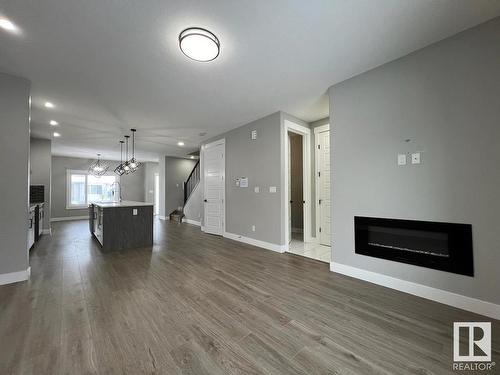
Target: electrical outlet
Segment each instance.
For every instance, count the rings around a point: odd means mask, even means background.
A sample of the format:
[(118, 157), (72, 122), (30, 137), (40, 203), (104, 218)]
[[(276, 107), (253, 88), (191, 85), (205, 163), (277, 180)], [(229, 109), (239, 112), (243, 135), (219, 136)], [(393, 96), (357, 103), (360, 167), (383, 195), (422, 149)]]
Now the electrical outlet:
[(259, 186), (255, 186), (254, 188), (254, 192), (256, 193), (260, 193), (260, 187)]
[(138, 210), (137, 209), (133, 209), (133, 216), (136, 216), (138, 214)]
[(277, 187), (275, 186), (270, 186), (269, 188), (269, 192), (272, 193), (276, 193), (277, 191)]
[(252, 225), (252, 231), (255, 232), (256, 230), (256, 229), (255, 225)]

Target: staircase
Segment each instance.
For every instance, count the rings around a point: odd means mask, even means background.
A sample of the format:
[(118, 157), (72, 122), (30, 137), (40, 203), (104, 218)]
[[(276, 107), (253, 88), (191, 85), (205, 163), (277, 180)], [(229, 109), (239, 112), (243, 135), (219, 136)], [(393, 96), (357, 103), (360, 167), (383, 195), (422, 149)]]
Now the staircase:
[(182, 210), (174, 210), (169, 216), (170, 221), (175, 221), (181, 223), (184, 216), (184, 214)]
[[(200, 181), (200, 164), (199, 160), (198, 160), (187, 179), (184, 183), (184, 206), (185, 206), (191, 195)], [(170, 221), (175, 221), (181, 223), (184, 216), (183, 207), (182, 210), (179, 206), (179, 208), (170, 213), (169, 217)]]

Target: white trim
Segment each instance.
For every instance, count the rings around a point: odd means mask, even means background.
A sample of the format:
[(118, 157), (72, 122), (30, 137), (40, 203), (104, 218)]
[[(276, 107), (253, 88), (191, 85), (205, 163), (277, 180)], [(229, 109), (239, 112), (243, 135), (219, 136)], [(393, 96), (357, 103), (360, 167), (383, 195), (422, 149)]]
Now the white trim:
[[(86, 170), (80, 170), (66, 169), (66, 204), (65, 206), (66, 210), (77, 210), (84, 209), (88, 208), (88, 193), (87, 189), (89, 172)], [(70, 203), (71, 191), (70, 192), (71, 186), (70, 180), (72, 174), (85, 175), (85, 205), (73, 205)], [(115, 175), (113, 172), (107, 172), (104, 176), (111, 176), (115, 177), (115, 181), (119, 183), (121, 182), (120, 177)], [(121, 184), (120, 187), (121, 190)]]
[(458, 308), (469, 311), (496, 319), (500, 319), (500, 305), (447, 291), (427, 286), (377, 273), (334, 262), (330, 262), (330, 271), (349, 276), (379, 285), (387, 287), (420, 297), (435, 301)]
[(157, 218), (161, 220), (169, 220), (169, 217), (168, 216), (156, 215)]
[(30, 267), (29, 267), (25, 270), (15, 272), (0, 274), (0, 285), (2, 285), (19, 282), (28, 280), (30, 277)]
[(330, 124), (324, 124), (326, 125), (319, 126), (314, 128), (314, 134), (317, 134), (325, 131), (329, 131), (330, 129)]
[(47, 235), (52, 235), (52, 233), (51, 228), (47, 229), (43, 229), (42, 231), (42, 234)]
[(321, 222), (319, 199), (318, 200), (319, 192), (319, 179), (318, 175), (319, 169), (319, 152), (318, 148), (319, 140), (320, 133), (327, 131), (330, 131), (330, 124), (327, 124), (314, 128), (315, 140), (314, 146), (315, 150), (314, 174), (315, 182), (315, 213), (316, 219), (315, 224), (316, 237), (315, 239), (317, 243), (321, 244), (320, 234), (319, 230)]
[(243, 236), (231, 233), (224, 232), (223, 237), (231, 239), (237, 241), (255, 246), (269, 250), (276, 251), (274, 252), (284, 253), (286, 249), (285, 250), (286, 245), (280, 245), (267, 242), (258, 240)]
[(196, 221), (194, 220), (188, 219), (184, 217), (182, 220), (183, 222), (194, 225), (199, 226), (201, 226), (201, 222), (200, 221)]
[(311, 139), (311, 130), (305, 126), (296, 123), (284, 118), (283, 125), (283, 137), (282, 142), (284, 146), (284, 167), (282, 172), (284, 184), (282, 191), (282, 203), (284, 208), (285, 234), (285, 249), (288, 250), (288, 241), (290, 237), (289, 230), (289, 198), (288, 187), (289, 183), (288, 178), (288, 166), (289, 162), (288, 157), (288, 131), (302, 135), (303, 166), (303, 195), (305, 203), (303, 207), (304, 237), (305, 242), (312, 242), (315, 240), (311, 235), (311, 203), (312, 197), (311, 193), (312, 189), (311, 172), (311, 153), (310, 149)]
[[(205, 198), (205, 188), (204, 181), (205, 177), (204, 162), (204, 153), (207, 148), (209, 148), (220, 145), (224, 145), (224, 149), (223, 153), (224, 157), (223, 182), (224, 180), (223, 189), (222, 212), (222, 233), (219, 234), (223, 236), (226, 231), (226, 167), (226, 146), (225, 137), (214, 141), (207, 144), (203, 144), (200, 149), (200, 185), (202, 197), (203, 213), (203, 224), (205, 221), (205, 206), (204, 202)], [(200, 225), (202, 231), (205, 232), (205, 225)]]
[(82, 220), (89, 219), (89, 216), (87, 215), (85, 216), (71, 216), (65, 217), (51, 218), (50, 221), (53, 222), (65, 221), (78, 220)]

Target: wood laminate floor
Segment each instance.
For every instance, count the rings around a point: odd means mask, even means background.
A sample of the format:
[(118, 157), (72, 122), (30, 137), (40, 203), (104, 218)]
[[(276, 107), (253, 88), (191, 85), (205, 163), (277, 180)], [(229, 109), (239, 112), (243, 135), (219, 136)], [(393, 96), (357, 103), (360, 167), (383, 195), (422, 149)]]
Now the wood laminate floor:
[[(53, 224), (53, 236), (45, 236), (30, 254), (31, 281), (0, 287), (0, 374), (223, 374), (446, 374), (452, 371), (452, 325), (454, 321), (492, 321), (487, 318), (330, 272), (327, 264), (289, 254), (281, 254), (202, 233), (198, 227), (155, 220), (155, 244), (153, 248), (104, 253), (90, 237), (86, 220)], [(499, 360), (499, 321), (493, 321), (493, 360)]]

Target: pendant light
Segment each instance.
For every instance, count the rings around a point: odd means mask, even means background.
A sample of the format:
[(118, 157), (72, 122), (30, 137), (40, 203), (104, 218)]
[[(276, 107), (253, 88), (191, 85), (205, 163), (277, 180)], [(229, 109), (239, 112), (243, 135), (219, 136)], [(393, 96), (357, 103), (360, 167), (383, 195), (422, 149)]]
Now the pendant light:
[(106, 173), (109, 168), (109, 166), (101, 162), (100, 158), (101, 154), (97, 153), (97, 160), (91, 164), (88, 170), (89, 174), (93, 175), (97, 177), (100, 177)]
[(122, 176), (125, 172), (124, 168), (123, 167), (123, 145), (124, 141), (122, 140), (119, 141), (120, 145), (120, 164), (116, 167), (114, 171), (117, 175)]
[(134, 172), (138, 169), (141, 164), (140, 162), (135, 159), (135, 135), (136, 129), (130, 129), (132, 133), (132, 157), (128, 162), (128, 164), (131, 170), (131, 172)]
[(130, 135), (125, 135), (126, 153), (125, 161), (122, 165), (126, 175), (132, 172), (129, 161), (128, 160), (128, 147)]

